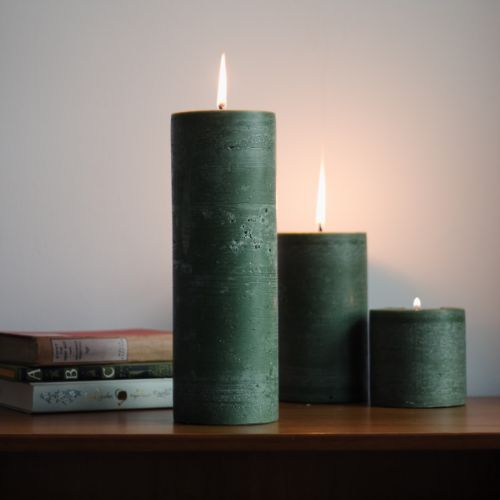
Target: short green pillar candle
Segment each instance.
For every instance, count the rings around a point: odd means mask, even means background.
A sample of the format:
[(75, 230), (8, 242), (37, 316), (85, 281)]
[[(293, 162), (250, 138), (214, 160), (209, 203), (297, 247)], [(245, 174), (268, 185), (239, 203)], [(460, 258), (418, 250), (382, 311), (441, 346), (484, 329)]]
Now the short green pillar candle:
[(420, 408), (457, 406), (465, 404), (466, 390), (465, 310), (456, 308), (423, 309), (383, 309), (370, 311), (370, 350), (371, 402), (372, 406), (404, 407)]
[(277, 258), (275, 196), (275, 115), (269, 112), (231, 111), (180, 112), (172, 116), (172, 169), (174, 281), (174, 417), (177, 422), (200, 424), (249, 424), (275, 421), (278, 417), (278, 361)]
[(280, 370), (280, 399), (284, 401), (310, 403), (339, 403), (365, 401), (367, 392), (367, 268), (366, 233), (291, 233), (278, 235), (279, 261), (279, 320)]

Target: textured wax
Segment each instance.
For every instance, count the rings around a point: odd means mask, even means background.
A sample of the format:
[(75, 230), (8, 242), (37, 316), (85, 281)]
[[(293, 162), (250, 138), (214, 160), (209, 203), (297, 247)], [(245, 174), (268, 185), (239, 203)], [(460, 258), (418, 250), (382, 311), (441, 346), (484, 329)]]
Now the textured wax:
[(466, 352), (465, 329), (465, 310), (456, 308), (411, 310), (407, 309), (383, 309), (370, 311), (371, 405), (376, 406), (403, 407), (443, 407), (464, 405), (466, 395)]
[(173, 114), (172, 119), (172, 167), (174, 291), (174, 417), (177, 422), (200, 424), (249, 424), (275, 421), (278, 417), (278, 340), (276, 219), (275, 200), (275, 115), (268, 112), (238, 111), (203, 111)]
[(367, 389), (367, 263), (366, 233), (290, 233), (278, 235), (279, 259), (279, 315), (280, 375), (280, 399), (284, 401), (308, 403), (340, 403), (366, 401)]

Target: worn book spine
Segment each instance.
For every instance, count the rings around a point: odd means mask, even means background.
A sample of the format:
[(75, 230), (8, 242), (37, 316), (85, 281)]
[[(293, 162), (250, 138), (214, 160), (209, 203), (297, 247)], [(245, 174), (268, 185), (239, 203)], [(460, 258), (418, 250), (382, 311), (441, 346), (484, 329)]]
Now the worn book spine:
[(173, 373), (173, 362), (119, 364), (109, 365), (54, 366), (42, 367), (30, 366), (32, 367), (0, 364), (0, 378), (10, 380), (24, 382), (37, 382), (87, 380), (130, 379), (139, 379), (172, 377)]
[(80, 365), (87, 364), (96, 365), (106, 363), (144, 363), (170, 361), (173, 359), (173, 333), (165, 330), (138, 329), (120, 330), (53, 332), (0, 332), (0, 363), (28, 366)]
[(142, 335), (129, 335), (121, 337), (80, 337), (71, 338), (65, 337), (42, 337), (36, 338), (37, 348), (37, 356), (32, 363), (36, 365), (76, 365), (86, 363), (141, 362), (164, 361), (173, 359), (172, 352), (172, 334), (160, 332), (156, 334)]
[(31, 413), (48, 413), (82, 411), (124, 410), (131, 409), (171, 408), (173, 404), (173, 378), (168, 378), (151, 379), (82, 381), (68, 382), (46, 382), (28, 383), (0, 380), (0, 404), (12, 408)]

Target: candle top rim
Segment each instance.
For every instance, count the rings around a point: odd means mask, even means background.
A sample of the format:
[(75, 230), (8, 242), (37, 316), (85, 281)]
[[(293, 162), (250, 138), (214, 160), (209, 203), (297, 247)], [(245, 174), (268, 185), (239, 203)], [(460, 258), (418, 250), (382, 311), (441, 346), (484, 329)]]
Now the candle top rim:
[(275, 113), (271, 111), (261, 110), (254, 110), (232, 109), (209, 109), (205, 110), (193, 110), (181, 111), (172, 113), (171, 117), (178, 116), (190, 115), (205, 114), (209, 114), (226, 115), (242, 113), (248, 113), (263, 114), (268, 115), (275, 116)]
[(310, 236), (308, 235), (316, 236), (314, 235), (321, 236), (365, 236), (366, 238), (367, 233), (359, 231), (354, 232), (350, 232), (320, 231), (306, 231), (302, 232), (277, 232), (278, 236), (285, 236), (289, 237), (302, 236)]
[(463, 308), (451, 306), (442, 306), (444, 307), (426, 308), (418, 308), (418, 309), (407, 307), (388, 307), (384, 308), (370, 309), (370, 313), (379, 313), (402, 314), (407, 314), (409, 313), (414, 314), (447, 312), (463, 312), (466, 310)]

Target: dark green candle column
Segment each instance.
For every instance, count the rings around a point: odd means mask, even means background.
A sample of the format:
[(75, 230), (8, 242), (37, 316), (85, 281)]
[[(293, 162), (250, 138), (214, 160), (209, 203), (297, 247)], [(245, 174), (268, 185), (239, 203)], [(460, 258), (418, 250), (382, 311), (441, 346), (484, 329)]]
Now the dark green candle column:
[(174, 267), (174, 417), (177, 422), (207, 424), (249, 424), (275, 421), (278, 417), (278, 378), (277, 253), (275, 201), (275, 118), (273, 113), (244, 111), (205, 111), (173, 114), (172, 119), (172, 172)]
[(362, 401), (366, 400), (367, 384), (367, 268), (366, 233), (312, 233), (308, 234), (278, 234), (279, 258), (279, 306), (280, 380), (280, 399), (284, 401), (312, 403), (336, 403)]
[(463, 309), (450, 308), (413, 310), (407, 309), (383, 309), (370, 311), (370, 348), (371, 402), (372, 406), (406, 407), (442, 407), (464, 405), (466, 396), (465, 327), (465, 313)]

